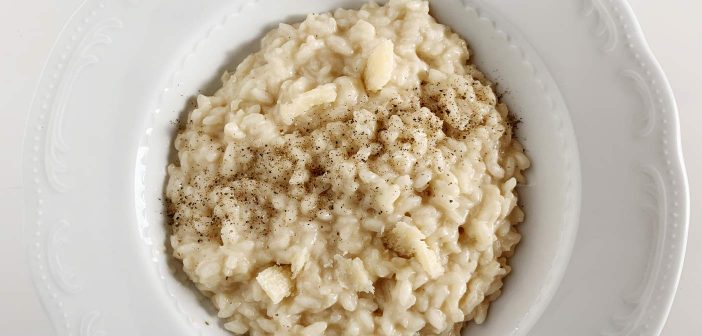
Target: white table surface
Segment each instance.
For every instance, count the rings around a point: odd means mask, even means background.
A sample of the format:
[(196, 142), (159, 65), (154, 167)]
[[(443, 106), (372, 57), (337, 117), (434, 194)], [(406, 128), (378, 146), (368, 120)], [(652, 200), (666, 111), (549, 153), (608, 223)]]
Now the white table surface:
[[(34, 90), (46, 57), (62, 26), (82, 0), (42, 0), (20, 1), (0, 0), (0, 108), (3, 118), (0, 131), (0, 186), (0, 335), (53, 335), (53, 330), (35, 294), (25, 262), (25, 251), (23, 245), (23, 226), (21, 172), (21, 146), (26, 117)], [(637, 15), (650, 44), (667, 75), (675, 93), (680, 112), (683, 144), (690, 184), (692, 213), (685, 264), (680, 284), (671, 313), (662, 335), (702, 335), (702, 324), (698, 319), (702, 297), (702, 230), (697, 224), (700, 218), (695, 206), (702, 188), (702, 180), (696, 172), (702, 171), (702, 132), (696, 128), (702, 124), (702, 40), (702, 21), (698, 18), (702, 9), (702, 1), (686, 0), (629, 0)], [(5, 78), (23, 78), (18, 82), (9, 82)]]

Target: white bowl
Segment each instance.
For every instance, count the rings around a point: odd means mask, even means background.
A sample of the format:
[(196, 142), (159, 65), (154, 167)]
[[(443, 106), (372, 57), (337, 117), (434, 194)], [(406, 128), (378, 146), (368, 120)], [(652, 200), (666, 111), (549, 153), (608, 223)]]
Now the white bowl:
[[(528, 2), (448, 0), (431, 2), (433, 14), (468, 41), (479, 67), (497, 84), (512, 112), (522, 119), (518, 134), (532, 161), (527, 184), (519, 189), (528, 220), (519, 227), (524, 237), (511, 261), (513, 271), (506, 280), (503, 295), (492, 305), (485, 325), (468, 327), (469, 334), (504, 335), (552, 335), (655, 335), (663, 325), (679, 278), (688, 220), (687, 184), (679, 150), (679, 134), (674, 101), (660, 69), (650, 55), (627, 5), (621, 0), (584, 0), (585, 6), (566, 1), (542, 0)], [(278, 22), (299, 22), (308, 13), (342, 7), (358, 7), (363, 1), (343, 0), (257, 1), (215, 0), (204, 3), (181, 0), (128, 1), (104, 3), (87, 0), (62, 32), (43, 73), (27, 126), (24, 162), (28, 253), (38, 292), (59, 334), (176, 335), (225, 335), (210, 304), (179, 274), (167, 248), (161, 197), (174, 129), (173, 121), (186, 109), (189, 98), (199, 90), (211, 93), (219, 84), (219, 76), (256, 48), (257, 40)]]
[[(439, 21), (451, 27), (468, 41), (475, 56), (474, 60), (482, 71), (499, 84), (499, 92), (514, 114), (521, 120), (518, 135), (533, 163), (527, 174), (528, 184), (518, 190), (528, 219), (520, 227), (523, 238), (512, 261), (513, 273), (507, 277), (503, 295), (491, 307), (488, 320), (479, 329), (489, 335), (524, 335), (540, 316), (555, 292), (565, 270), (573, 245), (577, 226), (580, 197), (580, 172), (575, 137), (567, 109), (553, 79), (532, 49), (511, 26), (496, 26), (494, 21), (476, 10), (457, 1), (432, 2), (431, 10)], [(301, 0), (292, 5), (273, 5), (274, 1), (262, 1), (243, 7), (241, 13), (210, 27), (206, 38), (198, 41), (199, 46), (186, 56), (186, 61), (173, 70), (175, 75), (165, 87), (177, 86), (176, 92), (165, 93), (157, 106), (162, 111), (149, 126), (150, 135), (144, 138), (141, 148), (149, 148), (144, 160), (146, 200), (147, 208), (159, 206), (147, 201), (158, 197), (165, 179), (163, 167), (167, 166), (174, 126), (169, 121), (177, 118), (194, 92), (212, 93), (219, 84), (218, 79), (224, 69), (233, 70), (245, 55), (258, 50), (257, 42), (266, 30), (280, 23), (301, 21), (307, 13), (329, 11), (341, 7), (359, 7), (364, 1), (331, 1)], [(202, 307), (199, 299), (183, 292), (193, 290), (172, 278), (166, 278), (166, 285), (179, 292), (179, 300), (187, 315), (207, 317), (211, 313)], [(165, 241), (167, 232), (163, 229), (151, 231), (153, 241)], [(151, 225), (163, 228), (161, 215), (146, 219)], [(166, 264), (168, 256), (160, 254), (157, 262)]]

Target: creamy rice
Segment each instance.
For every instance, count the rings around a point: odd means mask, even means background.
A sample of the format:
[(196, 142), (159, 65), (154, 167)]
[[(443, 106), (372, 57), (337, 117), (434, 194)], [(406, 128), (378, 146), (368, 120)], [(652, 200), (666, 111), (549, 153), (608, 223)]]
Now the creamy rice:
[(171, 244), (187, 275), (215, 305), (226, 329), (238, 334), (267, 335), (457, 335), (464, 321), (484, 322), (490, 302), (499, 296), (503, 277), (510, 272), (507, 260), (521, 236), (513, 226), (524, 219), (514, 189), (530, 162), (513, 136), (506, 105), (500, 104), (489, 82), (470, 62), (465, 41), (429, 16), (426, 1), (392, 0), (385, 6), (369, 4), (358, 10), (339, 9), (330, 14), (311, 14), (300, 24), (281, 24), (262, 39), (260, 51), (247, 57), (234, 72), (222, 75), (223, 86), (212, 96), (198, 96), (198, 105), (175, 140), (179, 162), (168, 167), (167, 197), (173, 221)]

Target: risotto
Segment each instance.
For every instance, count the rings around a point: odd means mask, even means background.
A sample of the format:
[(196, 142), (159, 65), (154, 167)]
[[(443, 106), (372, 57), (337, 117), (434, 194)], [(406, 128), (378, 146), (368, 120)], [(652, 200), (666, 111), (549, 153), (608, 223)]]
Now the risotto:
[(197, 105), (175, 140), (178, 162), (169, 166), (166, 192), (173, 221), (170, 243), (186, 274), (212, 301), (225, 328), (238, 335), (458, 335), (465, 321), (484, 322), (490, 302), (499, 297), (503, 277), (509, 273), (508, 259), (521, 236), (513, 226), (523, 220), (515, 190), (530, 162), (514, 137), (507, 107), (498, 101), (490, 82), (469, 61), (470, 53), (463, 39), (430, 16), (427, 1), (392, 0), (386, 5), (367, 4), (359, 10), (338, 9), (332, 13), (310, 14), (301, 24), (281, 24), (263, 37), (260, 51), (248, 56), (233, 72), (222, 75), (222, 87), (212, 96), (197, 96)]

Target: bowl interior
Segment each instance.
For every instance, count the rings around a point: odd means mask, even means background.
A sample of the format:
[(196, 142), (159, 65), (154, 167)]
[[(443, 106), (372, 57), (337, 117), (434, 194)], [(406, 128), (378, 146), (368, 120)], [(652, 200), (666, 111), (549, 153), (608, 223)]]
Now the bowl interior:
[[(527, 173), (528, 183), (519, 189), (520, 200), (526, 214), (526, 221), (519, 226), (523, 238), (511, 260), (512, 272), (506, 279), (502, 296), (492, 305), (486, 323), (465, 329), (472, 330), (479, 329), (485, 335), (525, 335), (543, 311), (557, 288), (568, 262), (577, 226), (580, 192), (580, 175), (577, 148), (567, 109), (553, 80), (535, 53), (514, 27), (480, 3), (466, 6), (457, 0), (431, 2), (432, 14), (467, 40), (474, 56), (473, 60), (488, 77), (498, 84), (498, 90), (514, 115), (521, 120), (517, 134), (533, 163)], [(148, 128), (148, 150), (140, 153), (143, 166), (137, 167), (137, 195), (143, 195), (146, 220), (151, 228), (147, 238), (157, 246), (166, 245), (167, 233), (161, 203), (166, 167), (172, 154), (172, 141), (175, 130), (173, 121), (184, 116), (192, 98), (199, 91), (210, 94), (219, 86), (219, 77), (224, 70), (233, 69), (248, 54), (257, 49), (257, 42), (265, 32), (280, 23), (301, 21), (307, 13), (328, 11), (338, 7), (358, 8), (364, 1), (346, 0), (301, 0), (293, 2), (262, 0), (241, 4), (236, 1), (213, 12), (212, 21), (203, 22), (200, 34), (184, 42), (182, 53), (174, 56), (172, 64), (164, 68), (169, 75), (164, 74), (164, 94), (153, 93), (158, 111)], [(166, 276), (163, 282), (182, 313), (187, 314), (189, 320), (212, 320), (216, 314), (213, 309), (192, 286), (175, 272), (176, 276)], [(178, 265), (170, 257), (170, 252), (164, 247), (162, 252), (152, 255), (156, 266), (165, 269), (167, 274)], [(229, 335), (222, 329), (214, 330), (210, 327), (208, 334)]]

